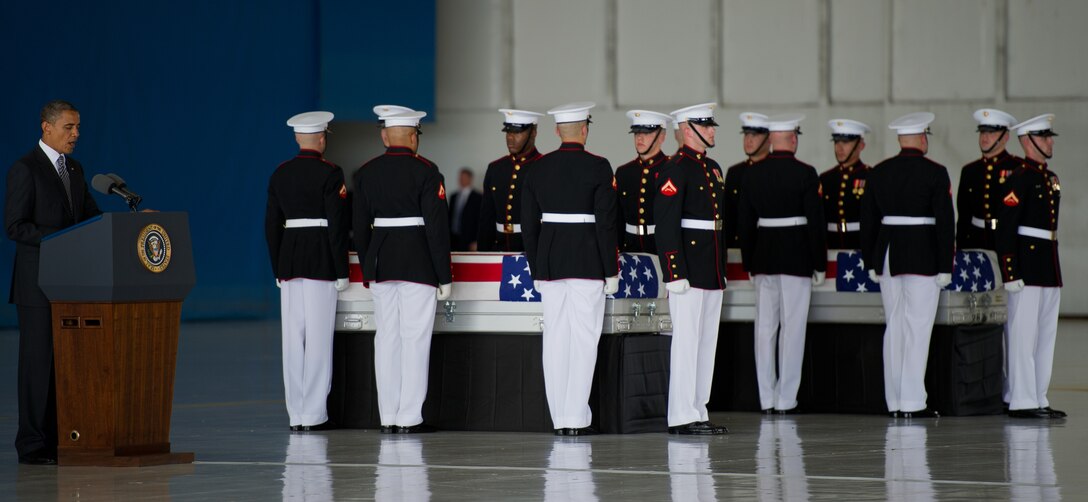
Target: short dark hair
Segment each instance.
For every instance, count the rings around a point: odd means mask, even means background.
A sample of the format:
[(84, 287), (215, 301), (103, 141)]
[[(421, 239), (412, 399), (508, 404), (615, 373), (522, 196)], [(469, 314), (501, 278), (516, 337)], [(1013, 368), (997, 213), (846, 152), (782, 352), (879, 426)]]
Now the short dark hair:
[(56, 99), (45, 104), (40, 111), (40, 116), (41, 122), (53, 123), (64, 111), (70, 111), (78, 113), (78, 109), (71, 103), (67, 101)]
[(474, 177), (474, 174), (473, 170), (468, 167), (462, 167), (459, 172), (461, 174), (467, 174), (471, 177)]

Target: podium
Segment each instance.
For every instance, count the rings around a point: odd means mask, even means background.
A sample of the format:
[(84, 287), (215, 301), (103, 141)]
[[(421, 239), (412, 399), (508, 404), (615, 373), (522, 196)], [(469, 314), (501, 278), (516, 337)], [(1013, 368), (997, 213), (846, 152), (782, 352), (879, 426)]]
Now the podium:
[(193, 462), (194, 453), (171, 453), (169, 435), (182, 301), (195, 283), (187, 214), (178, 212), (152, 213), (107, 213), (46, 237), (41, 243), (39, 285), (51, 302), (58, 427), (58, 465), (145, 466)]

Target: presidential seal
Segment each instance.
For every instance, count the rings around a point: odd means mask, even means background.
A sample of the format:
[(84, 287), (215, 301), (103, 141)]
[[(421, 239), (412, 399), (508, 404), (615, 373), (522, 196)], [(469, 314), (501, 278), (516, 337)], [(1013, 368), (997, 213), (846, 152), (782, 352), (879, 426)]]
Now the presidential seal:
[(156, 273), (162, 272), (168, 267), (171, 257), (172, 251), (169, 237), (164, 228), (156, 224), (149, 224), (142, 229), (137, 239), (137, 250), (141, 263), (150, 271)]

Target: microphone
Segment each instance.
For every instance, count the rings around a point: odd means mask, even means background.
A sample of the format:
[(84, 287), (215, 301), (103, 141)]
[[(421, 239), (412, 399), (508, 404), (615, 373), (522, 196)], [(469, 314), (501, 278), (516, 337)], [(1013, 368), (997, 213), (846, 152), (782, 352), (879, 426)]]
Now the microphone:
[(104, 175), (100, 174), (95, 175), (92, 180), (92, 185), (95, 190), (103, 194), (109, 195), (114, 194), (123, 198), (132, 211), (136, 211), (136, 207), (141, 203), (142, 197), (137, 194), (127, 190), (127, 186), (121, 177), (112, 173)]

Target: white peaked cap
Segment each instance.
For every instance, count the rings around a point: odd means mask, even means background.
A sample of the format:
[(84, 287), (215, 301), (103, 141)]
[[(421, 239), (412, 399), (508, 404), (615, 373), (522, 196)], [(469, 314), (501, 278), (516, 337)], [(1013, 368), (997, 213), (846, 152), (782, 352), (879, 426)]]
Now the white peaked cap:
[(287, 125), (293, 128), (295, 133), (300, 133), (307, 134), (324, 132), (327, 128), (328, 123), (332, 121), (334, 117), (333, 113), (325, 111), (314, 111), (297, 114), (287, 120)]
[(1045, 131), (1047, 133), (1039, 135), (1056, 135), (1051, 131), (1054, 114), (1050, 113), (1035, 117), (1011, 127), (1017, 131), (1017, 135), (1021, 136), (1040, 133)]
[(887, 126), (891, 129), (895, 130), (898, 135), (908, 135), (923, 134), (927, 132), (929, 124), (935, 120), (935, 114), (928, 112), (916, 112), (905, 115), (894, 120)]
[(995, 109), (984, 108), (975, 111), (973, 115), (974, 120), (981, 126), (986, 126), (998, 128), (1010, 128), (1018, 122), (1013, 116), (1003, 111)]
[(638, 127), (645, 128), (665, 128), (673, 121), (671, 116), (663, 113), (645, 110), (631, 110), (626, 112), (626, 116), (629, 120), (632, 128)]
[(498, 111), (503, 114), (504, 123), (517, 124), (522, 125), (537, 124), (540, 117), (544, 117), (544, 114), (530, 111), (511, 109), (499, 109)]
[(373, 108), (373, 112), (378, 116), (379, 120), (383, 120), (387, 116), (400, 113), (411, 112), (416, 111), (407, 107), (396, 105), (378, 105)]
[(384, 124), (386, 128), (393, 127), (416, 127), (419, 125), (420, 119), (426, 116), (426, 112), (418, 111), (414, 111), (410, 112), (405, 112), (384, 116)]
[(584, 121), (589, 119), (589, 110), (596, 106), (594, 102), (576, 102), (555, 107), (546, 112), (552, 116), (557, 124)]
[(771, 132), (795, 131), (798, 128), (801, 121), (805, 119), (805, 115), (798, 113), (790, 113), (772, 116), (767, 118), (768, 128)]
[(828, 122), (834, 136), (864, 136), (872, 130), (865, 124), (858, 121), (847, 119), (833, 119)]
[(739, 120), (741, 121), (742, 129), (754, 129), (769, 130), (768, 116), (764, 114), (755, 112), (744, 112), (739, 115)]
[(697, 122), (706, 122), (709, 118), (709, 122), (713, 122), (714, 117), (713, 110), (717, 107), (716, 103), (710, 102), (690, 106), (675, 110), (670, 113), (679, 122), (685, 122), (693, 120)]

